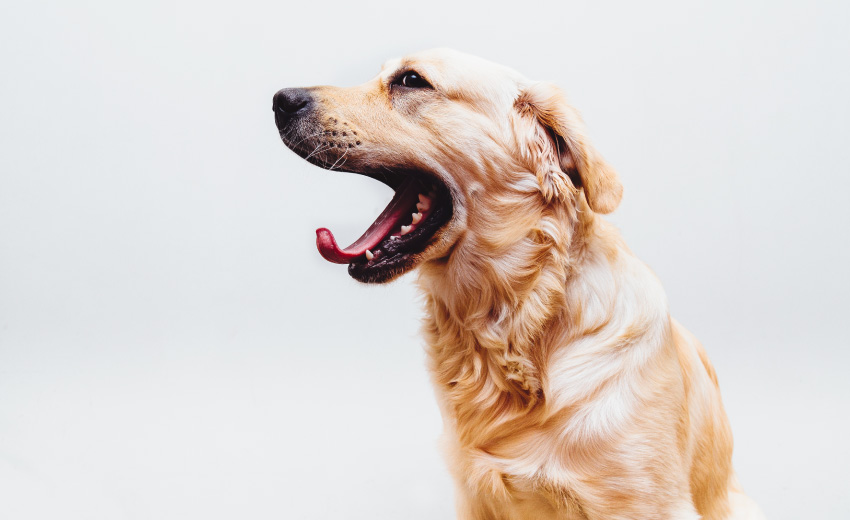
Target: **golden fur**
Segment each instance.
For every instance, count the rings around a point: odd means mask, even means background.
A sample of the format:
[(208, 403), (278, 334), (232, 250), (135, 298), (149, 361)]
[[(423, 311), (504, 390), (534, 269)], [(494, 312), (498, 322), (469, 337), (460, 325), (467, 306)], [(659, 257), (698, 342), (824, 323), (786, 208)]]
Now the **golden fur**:
[[(344, 157), (349, 166), (367, 162), (418, 167), (439, 177), (450, 189), (455, 206), (453, 219), (418, 260), (419, 284), (425, 295), (425, 334), (430, 369), (444, 420), (446, 456), (457, 485), (458, 516), (462, 519), (761, 519), (760, 511), (738, 488), (731, 464), (732, 438), (713, 369), (700, 343), (669, 315), (664, 291), (652, 271), (633, 255), (614, 228), (598, 215), (615, 210), (623, 193), (618, 176), (589, 143), (581, 119), (554, 85), (529, 81), (510, 69), (451, 51), (437, 49), (386, 63), (379, 77), (357, 88), (316, 88), (325, 131), (344, 127), (357, 130), (363, 145)], [(402, 69), (417, 71), (434, 86), (433, 91), (392, 93), (388, 79)]]

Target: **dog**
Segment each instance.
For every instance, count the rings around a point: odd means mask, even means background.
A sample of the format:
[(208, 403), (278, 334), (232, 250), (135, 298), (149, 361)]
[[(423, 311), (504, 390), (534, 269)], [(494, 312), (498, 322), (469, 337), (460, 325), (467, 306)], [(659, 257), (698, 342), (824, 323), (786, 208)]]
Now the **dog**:
[(317, 229), (317, 249), (326, 260), (347, 265), (350, 276), (363, 283), (385, 283), (415, 269), (425, 301), (428, 362), (445, 426), (445, 454), (455, 481), (458, 518), (465, 520), (636, 519), (763, 519), (757, 505), (742, 492), (731, 465), (732, 437), (714, 370), (698, 340), (670, 316), (664, 291), (652, 271), (632, 254), (616, 230), (600, 216), (616, 209), (624, 192), (618, 175), (589, 142), (581, 117), (555, 85), (531, 81), (511, 69), (455, 51), (441, 48), (387, 61), (375, 79), (354, 88), (319, 87), (282, 89), (274, 95), (273, 109), (280, 136), (289, 149), (321, 168), (365, 175), (389, 185), (396, 195), (363, 236), (343, 249), (328, 229)]

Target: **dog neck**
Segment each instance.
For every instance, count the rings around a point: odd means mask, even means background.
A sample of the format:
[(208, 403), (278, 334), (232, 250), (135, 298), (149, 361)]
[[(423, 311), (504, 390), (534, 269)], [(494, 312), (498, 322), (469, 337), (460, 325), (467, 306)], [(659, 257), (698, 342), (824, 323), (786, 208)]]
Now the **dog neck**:
[[(516, 208), (505, 207), (489, 221), (474, 226), (482, 232), (467, 231), (448, 258), (424, 264), (420, 272), (419, 284), (426, 296), (425, 302), (427, 315), (424, 326), (432, 374), (439, 392), (445, 395), (444, 403), (455, 407), (451, 416), (458, 417), (460, 423), (478, 423), (482, 421), (464, 421), (464, 414), (479, 414), (482, 409), (492, 407), (526, 413), (543, 398), (539, 369), (547, 353), (540, 343), (553, 320), (564, 319), (562, 310), (567, 306), (565, 289), (581, 261), (597, 220), (580, 193), (571, 203), (544, 205), (537, 200), (515, 199)], [(519, 223), (516, 215), (531, 215)], [(528, 207), (537, 207), (537, 212), (529, 212)], [(480, 402), (483, 395), (488, 402)]]

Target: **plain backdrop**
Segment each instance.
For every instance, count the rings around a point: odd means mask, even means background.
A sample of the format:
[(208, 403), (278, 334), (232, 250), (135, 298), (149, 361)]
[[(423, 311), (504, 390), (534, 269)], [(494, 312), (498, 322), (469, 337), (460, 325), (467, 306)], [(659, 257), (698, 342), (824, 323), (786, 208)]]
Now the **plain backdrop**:
[(620, 173), (627, 191), (614, 220), (635, 252), (655, 270), (668, 291), (672, 314), (702, 339), (717, 369), (736, 440), (735, 464), (744, 486), (772, 519), (850, 519), (850, 397), (848, 321), (850, 282), (850, 5), (845, 1), (464, 3), (456, 0), (404, 3), (330, 0), (326, 2), (16, 1), (0, 6), (0, 512), (1, 519), (452, 519), (452, 487), (437, 446), (441, 423), (425, 368), (419, 325), (422, 308), (410, 276), (388, 286), (360, 286), (339, 266), (322, 261), (314, 246), (314, 228), (329, 226), (344, 243), (358, 237), (391, 197), (389, 189), (367, 178), (319, 170), (283, 147), (273, 123), (271, 97), (281, 87), (321, 84), (354, 85), (372, 78), (386, 59), (429, 47), (449, 46), (509, 65), (530, 77), (558, 82), (585, 116), (594, 143)]

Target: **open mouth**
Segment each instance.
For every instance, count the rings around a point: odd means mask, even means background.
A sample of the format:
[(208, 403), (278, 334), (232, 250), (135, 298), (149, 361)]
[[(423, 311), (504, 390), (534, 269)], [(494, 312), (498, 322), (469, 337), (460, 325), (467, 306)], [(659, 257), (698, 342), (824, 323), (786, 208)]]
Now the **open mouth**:
[(452, 198), (447, 185), (434, 175), (416, 168), (394, 167), (376, 164), (357, 149), (363, 144), (356, 130), (345, 121), (340, 122), (335, 116), (318, 112), (314, 89), (294, 89), (279, 90), (272, 99), (276, 126), (285, 145), (307, 161), (328, 170), (345, 171), (368, 176), (388, 185), (395, 193), (391, 201), (360, 238), (346, 248), (339, 247), (331, 231), (326, 228), (317, 229), (317, 248), (327, 261), (349, 265), (349, 274), (358, 281), (375, 283), (386, 282), (410, 270), (425, 258), (429, 247), (439, 241), (440, 232), (452, 218), (453, 212)]
[(435, 237), (452, 216), (451, 196), (445, 185), (435, 177), (414, 171), (397, 172), (392, 171), (379, 174), (361, 173), (387, 184), (396, 191), (391, 201), (360, 238), (346, 248), (340, 248), (330, 230), (323, 228), (317, 229), (317, 246), (320, 253), (329, 262), (349, 264), (349, 274), (357, 280), (365, 282), (381, 282), (388, 281), (414, 267), (422, 259), (422, 254), (434, 241)]

